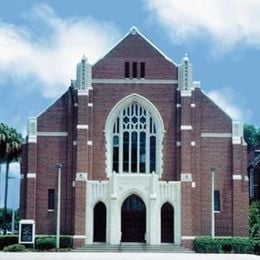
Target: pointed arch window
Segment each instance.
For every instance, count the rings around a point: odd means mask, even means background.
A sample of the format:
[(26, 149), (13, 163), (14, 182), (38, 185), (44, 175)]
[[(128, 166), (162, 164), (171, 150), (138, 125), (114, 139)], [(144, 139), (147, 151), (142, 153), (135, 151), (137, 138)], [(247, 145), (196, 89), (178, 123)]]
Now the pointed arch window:
[(155, 122), (149, 110), (145, 108), (137, 102), (132, 102), (119, 111), (113, 123), (113, 132), (112, 136), (113, 144), (113, 156), (112, 171), (119, 173), (149, 173), (156, 171), (157, 131)]

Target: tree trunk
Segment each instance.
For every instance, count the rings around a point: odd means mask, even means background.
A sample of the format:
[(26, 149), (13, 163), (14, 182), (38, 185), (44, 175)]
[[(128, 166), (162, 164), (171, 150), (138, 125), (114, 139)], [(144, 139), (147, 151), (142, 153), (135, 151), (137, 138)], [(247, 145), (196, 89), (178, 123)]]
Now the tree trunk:
[(5, 185), (4, 202), (4, 210), (3, 223), (3, 227), (4, 235), (6, 235), (7, 231), (7, 203), (8, 187), (8, 183), (9, 167), (9, 163), (10, 162), (6, 161), (6, 168), (5, 181)]

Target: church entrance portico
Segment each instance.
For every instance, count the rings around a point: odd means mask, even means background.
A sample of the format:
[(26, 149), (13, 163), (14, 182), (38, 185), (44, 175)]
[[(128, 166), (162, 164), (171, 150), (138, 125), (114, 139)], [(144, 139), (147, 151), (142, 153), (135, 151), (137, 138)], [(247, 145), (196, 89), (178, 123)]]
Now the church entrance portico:
[(106, 218), (106, 225), (102, 232), (104, 242), (104, 233), (106, 237), (105, 242), (109, 244), (118, 245), (123, 242), (128, 243), (136, 242), (139, 243), (145, 243), (149, 245), (159, 245), (162, 243), (173, 243), (180, 246), (181, 240), (181, 202), (180, 182), (166, 182), (158, 180), (158, 175), (154, 174), (142, 174), (137, 175), (133, 174), (111, 174), (109, 181), (87, 181), (86, 221), (86, 237), (85, 244), (92, 244), (96, 241), (94, 217), (96, 207), (101, 200), (106, 210), (106, 216), (103, 216), (103, 223)]

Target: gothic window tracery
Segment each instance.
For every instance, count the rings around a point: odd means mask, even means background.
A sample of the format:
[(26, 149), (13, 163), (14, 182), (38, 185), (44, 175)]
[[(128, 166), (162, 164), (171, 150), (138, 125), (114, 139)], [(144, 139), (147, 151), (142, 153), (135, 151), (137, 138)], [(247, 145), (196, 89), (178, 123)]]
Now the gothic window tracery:
[(127, 106), (120, 110), (114, 122), (113, 129), (113, 163), (112, 170), (118, 173), (150, 173), (156, 170), (156, 125), (151, 113), (137, 102), (132, 102)]

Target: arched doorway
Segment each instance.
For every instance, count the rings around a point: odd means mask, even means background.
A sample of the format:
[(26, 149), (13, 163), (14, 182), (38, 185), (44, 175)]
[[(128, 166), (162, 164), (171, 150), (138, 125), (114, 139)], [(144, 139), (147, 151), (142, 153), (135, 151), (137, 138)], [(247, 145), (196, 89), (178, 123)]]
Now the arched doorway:
[(121, 228), (122, 236), (121, 241), (124, 242), (145, 242), (146, 224), (146, 208), (144, 203), (142, 199), (136, 195), (130, 195), (124, 202), (121, 209)]
[(106, 242), (106, 206), (101, 202), (100, 202), (96, 204), (94, 208), (94, 237), (93, 241), (96, 242)]
[(164, 203), (161, 209), (161, 242), (164, 243), (173, 243), (174, 241), (174, 210), (171, 204), (167, 202), (168, 203)]

